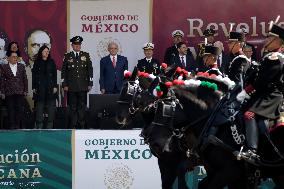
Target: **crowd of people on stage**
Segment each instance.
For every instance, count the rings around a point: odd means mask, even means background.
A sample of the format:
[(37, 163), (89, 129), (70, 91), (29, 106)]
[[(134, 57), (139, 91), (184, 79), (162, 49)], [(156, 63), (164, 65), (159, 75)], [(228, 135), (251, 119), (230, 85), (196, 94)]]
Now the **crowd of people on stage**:
[[(198, 49), (196, 57), (192, 53), (184, 41), (184, 33), (180, 30), (176, 30), (172, 32), (173, 45), (165, 50), (164, 60), (159, 60), (155, 58), (154, 53), (155, 45), (150, 42), (146, 43), (142, 48), (145, 55), (144, 59), (138, 60), (137, 67), (139, 71), (155, 75), (160, 74), (160, 66), (162, 62), (170, 65), (174, 64), (192, 73), (203, 72), (212, 72), (217, 75), (226, 75), (232, 80), (239, 83), (241, 74), (247, 79), (243, 84), (249, 88), (238, 95), (238, 99), (248, 98), (249, 94), (254, 93), (257, 87), (261, 88), (267, 79), (275, 75), (271, 65), (267, 65), (266, 73), (259, 69), (262, 65), (263, 59), (258, 59), (256, 55), (256, 50), (253, 45), (247, 43), (245, 37), (246, 33), (245, 29), (230, 32), (228, 43), (229, 52), (225, 52), (224, 45), (221, 41), (215, 41), (216, 30), (210, 29), (206, 29), (203, 34), (205, 39), (198, 45)], [(53, 128), (54, 117), (56, 105), (56, 96), (60, 90), (58, 87), (58, 75), (55, 62), (50, 54), (50, 45), (43, 43), (37, 48), (38, 52), (33, 57), (34, 65), (26, 67), (22, 58), (17, 42), (11, 42), (6, 50), (6, 57), (2, 60), (0, 68), (0, 74), (1, 82), (0, 87), (1, 103), (5, 102), (7, 108), (9, 124), (9, 129), (16, 129), (25, 128), (24, 124), (21, 124), (24, 109), (25, 99), (31, 87), (33, 96), (35, 117), (35, 124), (34, 128), (39, 129), (44, 128), (43, 119), (47, 119), (46, 128), (50, 129)], [(80, 36), (76, 36), (70, 39), (72, 50), (64, 55), (64, 58), (60, 77), (63, 90), (68, 95), (67, 102), (71, 115), (70, 128), (83, 128), (86, 123), (85, 118), (87, 103), (87, 93), (92, 89), (93, 83), (93, 69), (90, 54), (81, 50), (81, 45), (84, 39)], [(108, 47), (109, 55), (100, 59), (100, 74), (99, 78), (100, 92), (103, 94), (119, 94), (123, 83), (125, 69), (128, 70), (128, 58), (118, 54), (119, 48), (115, 42), (109, 42)], [(278, 55), (283, 53), (283, 46), (284, 34), (283, 29), (274, 24), (262, 52), (262, 57), (267, 57), (275, 56), (280, 59)], [(247, 123), (253, 125), (253, 121), (269, 114), (269, 118), (275, 118), (275, 111), (271, 114), (264, 111), (259, 113), (253, 109), (247, 113)], [(258, 70), (259, 85), (252, 87), (250, 82), (255, 82), (254, 80), (246, 78), (252, 70)], [(27, 71), (31, 67), (32, 78), (28, 83)], [(255, 132), (256, 128), (251, 126), (247, 128), (253, 128), (251, 132)], [(278, 73), (277, 79), (281, 79), (282, 74)], [(277, 52), (277, 55), (271, 55), (270, 52)], [(276, 105), (272, 110), (276, 110)], [(276, 89), (279, 86), (275, 84)]]

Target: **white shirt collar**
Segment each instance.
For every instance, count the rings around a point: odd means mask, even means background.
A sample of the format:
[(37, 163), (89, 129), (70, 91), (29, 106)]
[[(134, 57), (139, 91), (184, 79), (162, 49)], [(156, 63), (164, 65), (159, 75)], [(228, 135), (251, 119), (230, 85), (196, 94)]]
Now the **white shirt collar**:
[(11, 69), (14, 76), (16, 76), (17, 70), (17, 64), (18, 63), (14, 64), (9, 63), (9, 65)]
[(116, 61), (117, 61), (117, 53), (116, 55), (112, 56), (114, 55), (110, 55), (111, 60), (112, 60), (114, 56)]
[(75, 56), (77, 52), (78, 53), (79, 53), (78, 56), (80, 53), (80, 51), (76, 52), (77, 51), (72, 50), (72, 51), (74, 54)]
[(151, 62), (152, 58), (148, 59), (147, 57), (146, 60), (147, 61)]

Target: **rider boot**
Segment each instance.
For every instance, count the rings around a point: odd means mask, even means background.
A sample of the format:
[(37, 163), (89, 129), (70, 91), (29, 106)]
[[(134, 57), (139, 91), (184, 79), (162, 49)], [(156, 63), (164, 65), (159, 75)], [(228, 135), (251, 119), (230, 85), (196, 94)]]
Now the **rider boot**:
[[(247, 150), (243, 152), (242, 153), (243, 156), (249, 158), (256, 158), (259, 156), (256, 154), (258, 147), (259, 131), (256, 119), (253, 112), (246, 112), (245, 115), (246, 136), (247, 148)], [(247, 113), (251, 115), (247, 116)], [(252, 115), (253, 113), (253, 117)]]

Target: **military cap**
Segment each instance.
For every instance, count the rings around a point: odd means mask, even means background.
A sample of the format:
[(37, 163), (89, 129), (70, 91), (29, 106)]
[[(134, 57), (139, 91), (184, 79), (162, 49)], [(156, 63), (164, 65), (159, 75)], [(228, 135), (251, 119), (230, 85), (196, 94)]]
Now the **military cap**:
[(73, 44), (77, 44), (75, 43), (80, 44), (81, 44), (83, 40), (84, 39), (80, 36), (76, 36), (72, 38), (71, 37), (70, 42)]
[(268, 31), (268, 36), (274, 36), (278, 37), (283, 40), (284, 40), (284, 29), (279, 26), (275, 24), (273, 24), (273, 25), (269, 32)]
[(210, 28), (205, 30), (204, 29), (203, 35), (207, 37), (208, 36), (213, 36), (216, 32), (214, 29)]
[(237, 30), (237, 32), (244, 33), (244, 34), (248, 34), (248, 29), (244, 27), (241, 27), (241, 28)]
[(213, 55), (217, 56), (221, 54), (221, 52), (220, 48), (217, 47), (212, 45), (206, 45), (204, 51), (204, 55), (212, 54)]
[(240, 32), (232, 31), (231, 33), (230, 31), (229, 40), (230, 41), (235, 41), (244, 42), (245, 37), (244, 33)]
[(184, 32), (180, 30), (176, 30), (172, 32), (172, 37), (180, 36), (183, 37), (184, 36)]
[(150, 43), (145, 43), (143, 47), (144, 50), (151, 49), (153, 50), (154, 48), (154, 44), (149, 42)]

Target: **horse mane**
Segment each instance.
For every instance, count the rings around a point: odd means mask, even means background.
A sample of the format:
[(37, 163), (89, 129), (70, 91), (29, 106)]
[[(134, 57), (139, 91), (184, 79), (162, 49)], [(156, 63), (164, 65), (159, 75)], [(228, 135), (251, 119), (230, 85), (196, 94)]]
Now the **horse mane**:
[(151, 84), (152, 80), (151, 78), (141, 77), (139, 77), (139, 84), (142, 89), (145, 90), (149, 88)]
[(219, 100), (220, 100), (223, 93), (217, 90), (215, 91), (211, 89), (205, 87), (199, 86), (193, 86), (179, 85), (173, 87), (173, 90), (179, 99), (182, 98), (190, 103), (194, 104), (195, 105), (202, 110), (208, 110), (214, 107)]
[(207, 110), (208, 108), (207, 104), (202, 100), (198, 98), (196, 94), (197, 92), (197, 87), (191, 87), (180, 85), (176, 86), (175, 86), (172, 88), (175, 94), (178, 98), (178, 99), (183, 98), (185, 98), (183, 99), (190, 102), (188, 103), (192, 103), (194, 104), (198, 107), (203, 110)]

